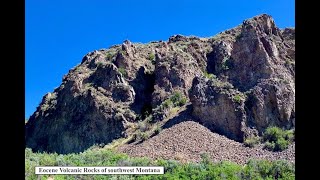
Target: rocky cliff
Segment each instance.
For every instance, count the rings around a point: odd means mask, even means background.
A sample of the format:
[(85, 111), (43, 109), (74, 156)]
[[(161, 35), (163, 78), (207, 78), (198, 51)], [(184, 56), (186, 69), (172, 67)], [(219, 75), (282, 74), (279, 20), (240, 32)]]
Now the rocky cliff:
[(172, 102), (177, 96), (185, 98), (192, 108), (190, 117), (214, 131), (240, 142), (246, 137), (260, 135), (266, 127), (273, 125), (288, 129), (294, 127), (295, 115), (295, 86), (294, 82), (295, 72), (295, 30), (291, 28), (281, 29), (277, 28), (272, 17), (264, 14), (247, 20), (237, 27), (218, 34), (209, 38), (188, 37), (180, 35), (171, 36), (168, 41), (159, 41), (146, 44), (133, 43), (127, 40), (121, 45), (116, 45), (106, 49), (97, 50), (86, 55), (80, 64), (74, 68), (64, 77), (61, 85), (51, 93), (46, 94), (43, 98), (35, 113), (31, 116), (26, 126), (26, 146), (38, 151), (43, 151), (63, 153), (78, 152), (82, 151), (94, 144), (106, 144), (117, 138), (129, 136), (138, 122), (148, 118), (150, 123), (160, 122), (169, 117), (171, 107), (179, 108), (176, 102)]

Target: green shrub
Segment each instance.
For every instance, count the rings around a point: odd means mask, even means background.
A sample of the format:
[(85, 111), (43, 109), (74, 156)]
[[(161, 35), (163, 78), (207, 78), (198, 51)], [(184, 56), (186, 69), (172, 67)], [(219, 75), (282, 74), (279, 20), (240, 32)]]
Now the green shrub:
[(295, 137), (294, 134), (294, 129), (292, 130), (285, 131), (285, 137), (284, 137), (287, 141), (292, 142), (293, 142)]
[(170, 98), (171, 101), (175, 104), (181, 99), (182, 95), (180, 92), (174, 92), (174, 93)]
[(148, 139), (150, 137), (148, 133), (146, 132), (142, 132), (139, 130), (134, 133), (136, 134), (133, 134), (132, 141), (132, 142), (135, 141), (139, 142), (140, 141), (144, 141)]
[(150, 115), (146, 117), (145, 120), (147, 123), (152, 123), (153, 121), (153, 115)]
[(127, 76), (127, 73), (125, 69), (123, 68), (118, 68), (118, 70), (123, 76)]
[(106, 55), (106, 59), (109, 60), (111, 60), (112, 59), (114, 55), (111, 53), (109, 51)]
[(187, 100), (187, 98), (182, 95), (183, 94), (179, 92), (175, 92), (170, 98), (170, 99), (176, 108), (176, 106), (182, 106), (186, 104)]
[(282, 137), (283, 137), (284, 133), (282, 129), (278, 127), (270, 127), (268, 128), (267, 128), (264, 134), (264, 136), (263, 136), (265, 141), (267, 141), (276, 142), (277, 140), (278, 139)]
[(267, 178), (271, 178), (272, 170), (272, 164), (273, 166), (272, 162), (266, 160), (263, 160), (259, 161), (252, 161), (248, 163), (248, 166), (251, 166), (253, 170), (257, 171), (259, 172), (258, 176), (262, 177), (263, 179)]
[(289, 144), (294, 141), (294, 130), (282, 130), (281, 128), (277, 127), (270, 127), (268, 128), (267, 128), (263, 136), (264, 141), (266, 142), (265, 144), (265, 148), (269, 150), (278, 151), (282, 151), (288, 148)]
[(288, 65), (293, 65), (294, 66), (295, 65), (295, 61), (289, 60), (291, 59), (286, 59), (285, 61), (285, 65), (290, 66)]
[(239, 94), (235, 94), (237, 95), (233, 96), (233, 100), (238, 103), (241, 103), (241, 96)]
[(187, 98), (185, 97), (183, 97), (179, 100), (178, 105), (178, 106), (182, 106), (186, 104), (187, 102)]
[(123, 55), (127, 55), (129, 53), (125, 52), (127, 51), (121, 50), (118, 52)]
[[(91, 148), (81, 153), (73, 154), (75, 153), (61, 155), (46, 153), (33, 153), (28, 147), (25, 151), (25, 179), (39, 179), (37, 175), (34, 174), (34, 170), (36, 166), (56, 165), (71, 166), (153, 166), (163, 166), (165, 170), (165, 174), (159, 175), (96, 175), (92, 174), (88, 175), (53, 175), (53, 179), (134, 179), (145, 179), (149, 180), (166, 179), (230, 179), (238, 180), (243, 179), (280, 179), (295, 180), (295, 169), (294, 165), (286, 161), (251, 160), (244, 166), (229, 162), (212, 163), (207, 154), (203, 154), (201, 163), (189, 163), (183, 164), (173, 160), (167, 160), (159, 159), (154, 161), (147, 158), (137, 158), (129, 157), (125, 154), (115, 152), (109, 149), (99, 149)], [(44, 175), (40, 179), (47, 179), (49, 177)]]
[(279, 180), (280, 179), (295, 179), (295, 169), (294, 165), (286, 161), (280, 160), (272, 162), (272, 173), (275, 180), (275, 176), (277, 176)]
[(154, 131), (155, 135), (159, 134), (160, 133), (162, 129), (160, 125), (158, 124), (157, 123), (155, 130)]
[(146, 131), (149, 129), (149, 125), (147, 121), (141, 121), (139, 122), (138, 123), (138, 128), (141, 132), (145, 132)]
[(152, 53), (151, 52), (148, 56), (148, 61), (149, 59), (152, 63), (153, 64), (157, 63), (156, 62), (155, 59), (155, 55)]
[(294, 165), (282, 160), (273, 161), (261, 160), (250, 160), (243, 169), (242, 174), (242, 179), (286, 179), (291, 180), (295, 179), (295, 172)]
[(265, 144), (264, 148), (268, 150), (273, 151), (275, 148), (275, 144), (276, 143), (272, 142), (267, 141)]
[(253, 147), (259, 143), (260, 142), (260, 138), (255, 136), (251, 137), (247, 139), (245, 139), (244, 144), (245, 146), (249, 147)]
[(169, 107), (173, 106), (173, 102), (169, 99), (168, 99), (166, 100), (162, 103), (162, 106), (167, 109), (167, 108), (171, 108)]
[(204, 73), (204, 76), (209, 79), (214, 79), (217, 77), (213, 74), (209, 74), (206, 70)]
[(282, 151), (288, 148), (289, 143), (290, 142), (286, 140), (282, 137), (280, 138), (276, 141), (274, 150), (277, 151)]
[(143, 141), (148, 139), (149, 137), (149, 135), (145, 132), (141, 132), (137, 135), (140, 137), (140, 140), (144, 140)]
[(203, 153), (200, 155), (201, 159), (201, 163), (206, 164), (204, 165), (209, 165), (211, 162), (209, 155), (207, 153)]
[(153, 60), (155, 59), (155, 55), (153, 53), (149, 53), (148, 59), (152, 61)]

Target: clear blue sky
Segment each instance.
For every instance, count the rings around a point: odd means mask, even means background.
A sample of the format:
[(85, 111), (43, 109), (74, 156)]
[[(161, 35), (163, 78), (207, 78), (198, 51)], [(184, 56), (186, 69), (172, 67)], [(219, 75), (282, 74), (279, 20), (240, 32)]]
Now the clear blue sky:
[(26, 42), (25, 47), (26, 52), (25, 81), (26, 85), (25, 90), (25, 117), (28, 118), (36, 109), (42, 98), (47, 92), (51, 92), (60, 85), (63, 75), (67, 73), (69, 69), (80, 63), (83, 56), (89, 52), (97, 49), (106, 48), (112, 45), (122, 43), (126, 38), (133, 42), (147, 42), (155, 40), (166, 40), (173, 34), (192, 35), (207, 37), (240, 24), (244, 20), (259, 14), (265, 13), (270, 14), (274, 18), (277, 25), (281, 28), (295, 26), (295, 21), (294, 0), (246, 0), (242, 1), (236, 0), (155, 0), (26, 0), (25, 31)]

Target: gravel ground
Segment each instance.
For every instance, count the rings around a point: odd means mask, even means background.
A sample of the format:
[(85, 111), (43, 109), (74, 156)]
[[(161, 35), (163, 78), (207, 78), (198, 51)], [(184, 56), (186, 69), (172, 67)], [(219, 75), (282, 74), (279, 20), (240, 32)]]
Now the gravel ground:
[(190, 121), (185, 121), (163, 130), (157, 135), (139, 144), (127, 144), (118, 148), (118, 152), (123, 152), (135, 157), (148, 157), (154, 159), (160, 158), (167, 159), (174, 159), (183, 162), (199, 162), (201, 159), (200, 155), (203, 153), (207, 153), (214, 162), (218, 162), (224, 160), (231, 161), (240, 164), (245, 164), (250, 159), (264, 159), (273, 160), (284, 159), (294, 163), (295, 159), (295, 144), (290, 145), (287, 150), (280, 152), (273, 152), (262, 149), (262, 145), (257, 146), (254, 148), (245, 147), (243, 144), (229, 139), (224, 136), (211, 132), (210, 130), (196, 122)]

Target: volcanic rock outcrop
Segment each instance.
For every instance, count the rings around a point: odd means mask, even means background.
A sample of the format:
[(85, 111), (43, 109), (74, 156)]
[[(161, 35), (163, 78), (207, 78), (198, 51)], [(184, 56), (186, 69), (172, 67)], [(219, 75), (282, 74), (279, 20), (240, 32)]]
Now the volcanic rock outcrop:
[(179, 94), (192, 104), (192, 113), (190, 117), (214, 131), (240, 142), (248, 136), (261, 135), (264, 129), (272, 125), (288, 129), (295, 127), (295, 28), (278, 29), (270, 15), (263, 14), (247, 20), (237, 27), (223, 32), (209, 38), (202, 38), (191, 36), (174, 35), (167, 41), (159, 41), (146, 44), (133, 43), (128, 40), (124, 41), (122, 45), (116, 45), (109, 48), (93, 51), (84, 56), (81, 63), (74, 68), (64, 77), (61, 85), (51, 93), (46, 94), (26, 125), (26, 146), (31, 148), (35, 151), (42, 151), (62, 153), (80, 152), (95, 144), (106, 144), (117, 138), (129, 136), (133, 125), (151, 115), (153, 123), (161, 121), (168, 117), (168, 111), (164, 111), (159, 114), (159, 107), (174, 94)]

